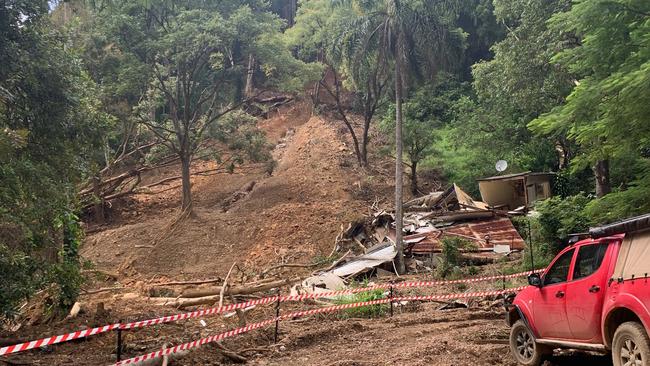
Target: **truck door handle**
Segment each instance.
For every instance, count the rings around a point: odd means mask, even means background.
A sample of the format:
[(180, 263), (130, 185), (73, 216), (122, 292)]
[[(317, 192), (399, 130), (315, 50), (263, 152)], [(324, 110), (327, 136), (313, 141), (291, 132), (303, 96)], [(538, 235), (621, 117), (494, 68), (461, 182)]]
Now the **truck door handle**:
[(600, 291), (600, 287), (596, 285), (593, 285), (589, 290), (590, 293), (596, 293)]
[(565, 295), (566, 294), (562, 291), (559, 291), (554, 295), (558, 298), (563, 298)]

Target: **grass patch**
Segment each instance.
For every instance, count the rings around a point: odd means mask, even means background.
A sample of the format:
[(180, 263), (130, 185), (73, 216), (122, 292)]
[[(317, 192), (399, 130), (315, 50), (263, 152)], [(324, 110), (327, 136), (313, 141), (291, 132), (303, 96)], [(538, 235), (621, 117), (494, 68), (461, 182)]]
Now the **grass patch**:
[[(389, 308), (389, 304), (378, 304), (374, 305), (364, 306), (343, 310), (338, 316), (343, 319), (352, 318), (374, 318), (383, 316)], [(379, 289), (375, 290), (367, 291), (350, 295), (342, 296), (336, 299), (335, 303), (339, 305), (370, 301), (383, 299), (388, 297), (384, 295), (384, 290)], [(353, 287), (368, 287), (368, 282), (364, 280), (364, 282)]]

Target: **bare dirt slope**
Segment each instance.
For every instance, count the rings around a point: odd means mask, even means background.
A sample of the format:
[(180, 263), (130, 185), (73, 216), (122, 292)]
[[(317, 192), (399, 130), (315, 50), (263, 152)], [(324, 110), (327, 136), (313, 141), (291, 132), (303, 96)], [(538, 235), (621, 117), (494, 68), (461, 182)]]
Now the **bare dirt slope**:
[[(178, 278), (193, 278), (225, 274), (233, 261), (251, 266), (268, 265), (279, 262), (309, 262), (315, 257), (329, 255), (341, 225), (364, 211), (369, 203), (354, 198), (354, 190), (359, 186), (356, 172), (347, 161), (351, 153), (337, 124), (312, 116), (309, 107), (299, 103), (276, 114), (260, 124), (276, 147), (273, 153), (277, 161), (277, 166), (269, 177), (266, 164), (247, 165), (231, 174), (226, 173), (194, 179), (195, 216), (179, 225), (173, 231), (167, 230), (170, 222), (177, 216), (180, 193), (177, 188), (156, 196), (138, 195), (125, 212), (121, 224), (88, 236), (81, 254), (102, 269), (119, 270), (121, 275), (131, 278), (158, 276)], [(256, 182), (253, 191), (233, 203), (225, 204), (233, 195), (251, 182)], [(178, 173), (171, 170), (157, 173), (156, 179)], [(211, 165), (203, 162), (195, 164), (194, 169), (199, 170)]]

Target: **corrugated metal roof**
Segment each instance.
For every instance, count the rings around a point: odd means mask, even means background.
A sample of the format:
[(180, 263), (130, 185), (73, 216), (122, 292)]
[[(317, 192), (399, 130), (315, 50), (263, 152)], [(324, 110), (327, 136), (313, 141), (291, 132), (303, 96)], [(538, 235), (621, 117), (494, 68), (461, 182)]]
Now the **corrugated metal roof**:
[(342, 264), (328, 272), (340, 277), (343, 277), (361, 272), (367, 269), (372, 268), (393, 260), (397, 253), (395, 246), (389, 243), (387, 244), (382, 244), (370, 249), (367, 254), (351, 259), (346, 263)]
[(516, 173), (498, 176), (494, 176), (485, 178), (477, 179), (478, 182), (485, 181), (506, 180), (525, 177), (526, 176), (555, 176), (557, 173), (549, 172), (533, 172), (527, 171), (529, 172)]
[[(404, 237), (405, 241), (410, 241), (416, 239), (425, 238), (413, 244), (411, 251), (415, 254), (424, 254), (441, 251), (442, 246), (441, 239), (446, 235), (463, 237), (476, 243), (480, 249), (493, 249), (493, 245), (509, 245), (511, 249), (524, 249), (525, 243), (508, 218), (494, 218), (492, 219), (461, 223), (450, 226), (440, 231), (435, 231), (428, 233), (411, 235)], [(486, 243), (485, 238), (488, 234), (490, 238), (489, 243)]]

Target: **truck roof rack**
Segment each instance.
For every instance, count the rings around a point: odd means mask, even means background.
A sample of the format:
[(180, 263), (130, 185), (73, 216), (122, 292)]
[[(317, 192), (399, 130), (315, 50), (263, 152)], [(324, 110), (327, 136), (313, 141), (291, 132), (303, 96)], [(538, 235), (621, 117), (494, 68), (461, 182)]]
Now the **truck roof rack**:
[(622, 233), (627, 233), (649, 229), (650, 229), (650, 214), (646, 214), (644, 215), (638, 216), (626, 219), (622, 221), (606, 225), (590, 228), (588, 233), (595, 239), (612, 235)]

